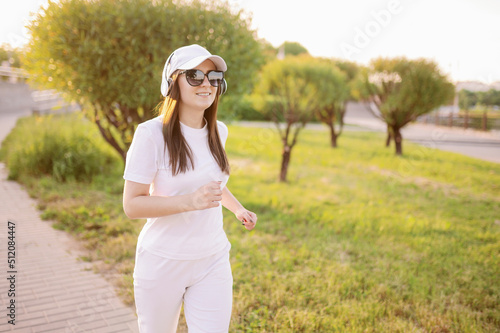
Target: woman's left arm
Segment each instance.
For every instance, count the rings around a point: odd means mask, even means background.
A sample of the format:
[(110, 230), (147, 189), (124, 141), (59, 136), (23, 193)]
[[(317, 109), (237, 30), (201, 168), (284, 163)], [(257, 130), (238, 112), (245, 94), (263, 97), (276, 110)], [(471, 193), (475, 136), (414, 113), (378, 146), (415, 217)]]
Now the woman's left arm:
[(221, 204), (235, 214), (236, 218), (241, 221), (247, 230), (251, 230), (255, 227), (257, 220), (257, 215), (254, 213), (244, 208), (243, 206), (229, 190), (226, 185), (222, 191), (222, 199)]

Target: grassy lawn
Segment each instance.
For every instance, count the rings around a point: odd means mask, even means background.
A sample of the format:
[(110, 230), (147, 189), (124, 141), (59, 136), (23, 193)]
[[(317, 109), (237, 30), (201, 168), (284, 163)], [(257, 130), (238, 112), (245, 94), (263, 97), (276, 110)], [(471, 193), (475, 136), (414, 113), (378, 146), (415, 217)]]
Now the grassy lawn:
[[(225, 228), (232, 245), (231, 256), (234, 280), (234, 302), (230, 332), (499, 332), (500, 323), (500, 165), (403, 142), (404, 157), (395, 157), (392, 149), (383, 148), (385, 136), (379, 133), (345, 132), (339, 140), (340, 148), (330, 149), (328, 131), (303, 131), (293, 151), (288, 184), (277, 183), (281, 148), (278, 136), (272, 129), (229, 127), (230, 133), (226, 148), (232, 167), (232, 174), (228, 186), (241, 202), (260, 216), (255, 231), (247, 232), (229, 212), (225, 210)], [(145, 221), (129, 221), (122, 211), (121, 200), (123, 164), (117, 163), (112, 170), (94, 177), (91, 183), (71, 181), (57, 182), (48, 176), (33, 177), (21, 172), (18, 178), (39, 201), (45, 218), (56, 220), (56, 227), (73, 232), (87, 243), (88, 254), (84, 259), (96, 262), (96, 269), (108, 275), (120, 289), (122, 298), (129, 304), (133, 303), (132, 272), (137, 235)]]

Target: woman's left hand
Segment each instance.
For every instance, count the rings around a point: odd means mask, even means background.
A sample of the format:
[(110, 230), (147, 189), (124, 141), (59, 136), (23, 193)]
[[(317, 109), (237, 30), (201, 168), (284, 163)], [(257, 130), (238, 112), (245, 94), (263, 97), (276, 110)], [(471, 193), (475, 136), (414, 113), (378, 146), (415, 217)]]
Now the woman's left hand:
[(255, 226), (257, 222), (257, 215), (254, 213), (244, 208), (239, 210), (235, 213), (237, 219), (242, 222), (242, 223), (245, 227), (248, 230), (252, 230)]

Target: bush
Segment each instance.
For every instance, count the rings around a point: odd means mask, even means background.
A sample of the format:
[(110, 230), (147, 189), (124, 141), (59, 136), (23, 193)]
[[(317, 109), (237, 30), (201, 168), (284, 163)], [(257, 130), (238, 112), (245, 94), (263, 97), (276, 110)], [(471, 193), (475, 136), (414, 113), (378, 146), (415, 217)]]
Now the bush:
[(102, 139), (94, 125), (80, 115), (76, 114), (63, 115), (33, 116), (19, 119), (17, 124), (4, 141), (0, 153), (0, 158), (5, 161), (9, 170), (9, 178), (16, 180), (23, 174), (29, 174), (34, 176), (49, 175), (60, 181), (74, 180), (79, 181), (91, 181), (93, 176), (109, 171), (111, 166), (119, 162), (119, 158)]
[(221, 102), (219, 105), (218, 114), (218, 118), (225, 121), (237, 120), (260, 121), (272, 121), (272, 115), (270, 112), (260, 111), (256, 110), (251, 99), (251, 96), (247, 95), (242, 96), (226, 96), (222, 97)]

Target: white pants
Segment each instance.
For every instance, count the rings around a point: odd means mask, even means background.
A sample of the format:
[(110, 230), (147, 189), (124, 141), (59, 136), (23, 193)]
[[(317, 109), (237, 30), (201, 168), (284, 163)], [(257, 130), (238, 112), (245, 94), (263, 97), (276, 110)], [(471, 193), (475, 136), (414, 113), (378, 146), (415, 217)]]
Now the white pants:
[(141, 333), (176, 333), (182, 302), (184, 301), (184, 312), (190, 333), (228, 333), (232, 306), (232, 289), (233, 281), (229, 258), (229, 245), (226, 249), (206, 258), (195, 260), (174, 260), (155, 255), (145, 250), (141, 247), (137, 249), (134, 273), (134, 294), (139, 327)]

